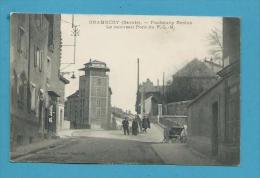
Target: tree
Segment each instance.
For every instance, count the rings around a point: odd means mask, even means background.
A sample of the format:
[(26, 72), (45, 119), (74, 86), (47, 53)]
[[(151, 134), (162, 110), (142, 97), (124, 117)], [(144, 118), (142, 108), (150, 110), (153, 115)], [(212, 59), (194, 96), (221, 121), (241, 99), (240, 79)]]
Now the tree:
[(217, 63), (223, 65), (223, 61), (222, 57), (223, 53), (223, 41), (222, 34), (221, 30), (217, 29), (218, 28), (213, 28), (212, 30), (211, 28), (211, 33), (209, 33), (208, 38), (209, 43), (210, 47), (209, 52), (212, 57), (212, 60)]

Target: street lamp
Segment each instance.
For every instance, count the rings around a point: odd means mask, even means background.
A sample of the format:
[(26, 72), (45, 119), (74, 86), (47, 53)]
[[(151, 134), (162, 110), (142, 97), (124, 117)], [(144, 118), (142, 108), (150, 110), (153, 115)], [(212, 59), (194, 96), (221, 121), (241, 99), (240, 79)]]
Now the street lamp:
[(67, 74), (72, 74), (71, 77), (71, 79), (75, 79), (76, 77), (74, 73), (74, 71), (69, 71), (65, 72), (60, 72), (60, 75), (63, 76)]

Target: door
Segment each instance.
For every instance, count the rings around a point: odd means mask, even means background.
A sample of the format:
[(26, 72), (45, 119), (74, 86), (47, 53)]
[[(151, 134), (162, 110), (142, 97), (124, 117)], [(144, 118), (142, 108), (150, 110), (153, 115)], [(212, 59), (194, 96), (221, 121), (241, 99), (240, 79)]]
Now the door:
[(218, 152), (218, 112), (219, 114), (218, 109), (218, 102), (216, 102), (212, 104), (212, 116), (213, 114), (212, 123), (212, 154), (213, 156), (217, 156)]

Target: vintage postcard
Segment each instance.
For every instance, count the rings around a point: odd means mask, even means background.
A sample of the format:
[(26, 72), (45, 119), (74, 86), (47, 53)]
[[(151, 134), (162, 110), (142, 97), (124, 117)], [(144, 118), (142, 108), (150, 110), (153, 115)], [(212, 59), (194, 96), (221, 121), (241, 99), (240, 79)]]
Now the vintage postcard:
[(240, 19), (229, 17), (172, 16), (116, 15), (42, 14), (12, 13), (10, 19), (10, 148), (10, 161), (15, 162), (83, 163), (161, 164), (192, 165), (240, 165)]

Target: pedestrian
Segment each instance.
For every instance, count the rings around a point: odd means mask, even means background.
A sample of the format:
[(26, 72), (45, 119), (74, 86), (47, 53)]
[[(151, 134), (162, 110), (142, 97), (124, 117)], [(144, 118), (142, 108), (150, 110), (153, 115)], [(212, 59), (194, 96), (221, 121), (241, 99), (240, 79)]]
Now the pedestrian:
[(147, 120), (147, 125), (148, 123), (147, 127), (150, 129), (151, 128), (150, 125), (150, 120), (148, 115)]
[(137, 135), (138, 129), (138, 124), (136, 118), (132, 121), (132, 133), (133, 135)]
[(129, 123), (127, 119), (127, 117), (125, 117), (125, 118), (122, 122), (124, 133), (125, 136), (126, 134), (129, 135)]
[(137, 120), (139, 127), (140, 134), (142, 131), (142, 121), (139, 115), (135, 116), (137, 117)]
[(169, 128), (165, 126), (164, 129), (164, 137), (163, 142), (165, 143), (169, 143), (170, 138), (169, 133), (170, 135), (169, 131)]
[(117, 125), (116, 120), (114, 115), (113, 113), (112, 120), (112, 129), (115, 130), (117, 129)]
[(187, 140), (187, 125), (184, 124), (183, 127), (183, 129), (181, 133), (180, 141), (183, 143), (185, 143)]
[(142, 122), (143, 132), (148, 132), (146, 131), (148, 127), (148, 120), (146, 116), (145, 115)]

